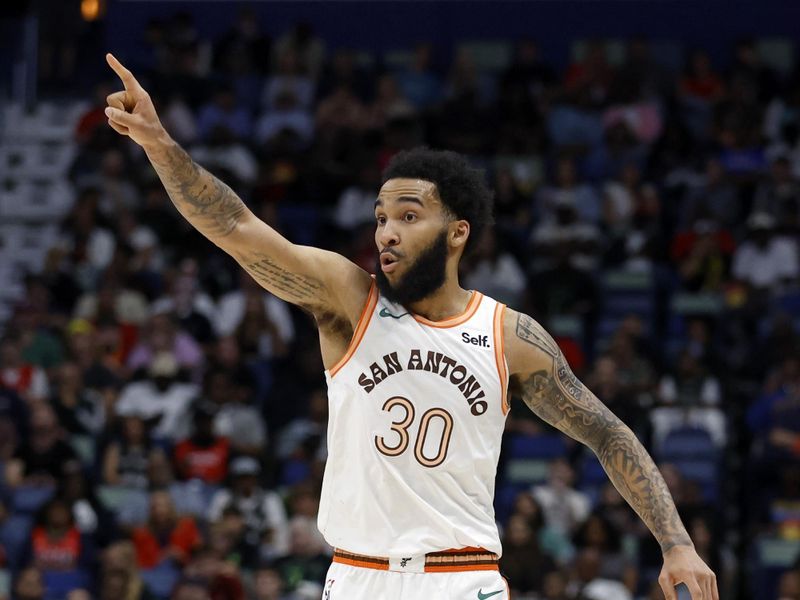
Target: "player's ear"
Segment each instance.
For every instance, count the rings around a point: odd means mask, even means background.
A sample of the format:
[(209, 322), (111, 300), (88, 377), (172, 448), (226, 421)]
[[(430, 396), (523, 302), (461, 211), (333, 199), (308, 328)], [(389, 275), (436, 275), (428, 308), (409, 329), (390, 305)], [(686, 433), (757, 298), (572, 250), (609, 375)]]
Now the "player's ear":
[(464, 220), (458, 220), (451, 223), (449, 228), (448, 241), (449, 245), (454, 248), (464, 248), (470, 233), (470, 226), (468, 221)]

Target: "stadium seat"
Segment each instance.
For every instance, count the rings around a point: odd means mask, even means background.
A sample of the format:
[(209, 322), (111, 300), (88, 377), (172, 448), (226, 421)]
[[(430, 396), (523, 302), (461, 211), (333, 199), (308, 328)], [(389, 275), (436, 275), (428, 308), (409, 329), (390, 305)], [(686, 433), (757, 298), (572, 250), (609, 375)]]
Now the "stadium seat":
[(507, 451), (510, 458), (545, 459), (550, 460), (563, 457), (567, 454), (567, 450), (564, 437), (558, 434), (526, 435), (512, 435), (508, 441)]
[(86, 589), (90, 587), (90, 577), (84, 570), (73, 570), (64, 572), (54, 571), (43, 571), (43, 576), (45, 588), (45, 600), (64, 600), (67, 596), (69, 592), (78, 589)]

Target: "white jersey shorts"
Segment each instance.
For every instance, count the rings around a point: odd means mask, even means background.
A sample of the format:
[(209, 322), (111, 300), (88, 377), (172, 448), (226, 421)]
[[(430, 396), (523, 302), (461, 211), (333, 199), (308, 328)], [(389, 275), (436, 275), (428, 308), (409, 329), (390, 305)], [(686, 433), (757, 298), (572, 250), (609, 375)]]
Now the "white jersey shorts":
[(452, 561), (457, 561), (458, 557), (444, 557), (436, 559), (441, 566), (433, 565), (430, 557), (426, 560), (425, 555), (405, 557), (391, 557), (387, 559), (376, 559), (347, 553), (337, 550), (326, 577), (322, 600), (511, 600), (507, 582), (501, 575), (496, 565), (452, 565)]

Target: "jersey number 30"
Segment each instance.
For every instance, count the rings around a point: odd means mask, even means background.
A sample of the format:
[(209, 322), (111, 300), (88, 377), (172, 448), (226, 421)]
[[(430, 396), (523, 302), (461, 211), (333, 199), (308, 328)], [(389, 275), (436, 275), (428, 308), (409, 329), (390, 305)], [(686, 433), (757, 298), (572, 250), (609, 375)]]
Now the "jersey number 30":
[[(453, 424), (453, 418), (446, 410), (439, 408), (432, 408), (425, 412), (421, 418), (414, 446), (414, 457), (423, 467), (436, 467), (444, 461), (447, 455)], [(415, 419), (415, 408), (411, 401), (403, 397), (396, 396), (388, 399), (381, 409), (389, 413), (396, 407), (401, 407), (405, 412), (402, 419), (393, 421), (391, 428), (399, 437), (399, 441), (393, 446), (388, 444), (383, 436), (375, 436), (375, 443), (378, 450), (383, 454), (391, 457), (400, 455), (408, 448), (410, 441), (409, 429)], [(434, 419), (440, 419), (442, 423), (442, 430), (436, 455), (432, 457), (425, 456), (424, 448), (430, 425)]]

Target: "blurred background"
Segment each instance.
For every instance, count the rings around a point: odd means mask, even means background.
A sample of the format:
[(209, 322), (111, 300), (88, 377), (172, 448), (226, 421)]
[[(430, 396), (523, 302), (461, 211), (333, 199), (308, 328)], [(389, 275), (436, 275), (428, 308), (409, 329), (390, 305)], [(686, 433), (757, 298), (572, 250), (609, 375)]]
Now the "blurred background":
[[(105, 96), (121, 87), (103, 61), (112, 50), (152, 94), (165, 126), (198, 162), (226, 181), (258, 215), (293, 241), (339, 251), (370, 271), (374, 260), (372, 207), (384, 165), (400, 150), (423, 144), (465, 153), (496, 190), (496, 227), (463, 266), (462, 282), (536, 317), (554, 334), (577, 375), (639, 435), (661, 468), (699, 552), (718, 575), (722, 599), (800, 600), (800, 264), (800, 75), (797, 38), (800, 4), (787, 1), (735, 2), (301, 2), (34, 0), (3, 3), (0, 33), (0, 598), (90, 600), (297, 600), (320, 597), (331, 552), (314, 527), (326, 449), (327, 398), (316, 334), (310, 318), (268, 294), (178, 215), (140, 149), (105, 125)], [(657, 600), (661, 555), (655, 541), (613, 488), (592, 453), (544, 425), (518, 400), (512, 401), (496, 488), (496, 515), (505, 548), (501, 565), (517, 600)]]

